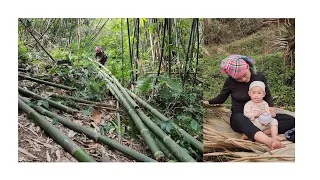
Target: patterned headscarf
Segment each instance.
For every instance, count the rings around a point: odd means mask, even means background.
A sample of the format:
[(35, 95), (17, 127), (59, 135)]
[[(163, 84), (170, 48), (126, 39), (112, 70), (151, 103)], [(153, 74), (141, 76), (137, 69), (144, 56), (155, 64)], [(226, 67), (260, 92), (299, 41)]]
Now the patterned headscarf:
[(252, 65), (254, 73), (256, 73), (255, 62), (254, 60), (248, 57), (240, 55), (232, 55), (222, 60), (220, 65), (221, 71), (221, 73), (230, 75), (232, 78), (236, 79), (242, 76), (244, 76), (243, 75), (249, 67), (248, 63), (250, 63)]
[(101, 47), (99, 46), (98, 45), (95, 49), (97, 53), (101, 51)]

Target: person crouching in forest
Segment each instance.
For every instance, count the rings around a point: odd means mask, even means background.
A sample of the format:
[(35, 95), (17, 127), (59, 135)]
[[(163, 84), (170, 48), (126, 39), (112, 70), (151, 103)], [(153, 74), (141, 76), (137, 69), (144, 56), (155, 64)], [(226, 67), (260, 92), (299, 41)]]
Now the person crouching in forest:
[(95, 49), (96, 52), (95, 59), (98, 57), (100, 58), (99, 62), (104, 66), (104, 65), (106, 62), (108, 58), (108, 57), (103, 51), (100, 46), (97, 46)]
[[(254, 81), (250, 84), (248, 93), (251, 99), (251, 100), (246, 103), (244, 107), (244, 115), (251, 120), (253, 124), (266, 134), (270, 136), (270, 133), (272, 138), (280, 141), (286, 140), (286, 138), (278, 136), (278, 121), (274, 118), (272, 117), (270, 112), (269, 110), (269, 106), (267, 102), (263, 100), (263, 96), (264, 98), (266, 94), (265, 91), (265, 84), (261, 81)], [(241, 138), (242, 139), (246, 139), (248, 138), (244, 133)], [(283, 147), (285, 146), (280, 146)]]
[(265, 96), (262, 98), (268, 103), (271, 116), (278, 120), (278, 132), (281, 134), (295, 127), (295, 118), (289, 115), (285, 114), (276, 114), (276, 110), (273, 106), (273, 102), (271, 94), (265, 76), (260, 72), (256, 72), (255, 65), (255, 61), (248, 57), (240, 55), (232, 55), (222, 60), (220, 65), (221, 73), (230, 75), (225, 81), (222, 89), (219, 95), (212, 99), (207, 101), (203, 101), (203, 105), (214, 104), (223, 104), (231, 94), (232, 104), (230, 122), (231, 128), (235, 131), (240, 133), (244, 133), (249, 139), (253, 141), (257, 141), (267, 145), (272, 149), (276, 149), (280, 148), (284, 146), (278, 139), (272, 138), (268, 136), (252, 123), (250, 119), (244, 115), (244, 105), (251, 99), (248, 93), (249, 85), (254, 81), (260, 81), (264, 82), (265, 86)]

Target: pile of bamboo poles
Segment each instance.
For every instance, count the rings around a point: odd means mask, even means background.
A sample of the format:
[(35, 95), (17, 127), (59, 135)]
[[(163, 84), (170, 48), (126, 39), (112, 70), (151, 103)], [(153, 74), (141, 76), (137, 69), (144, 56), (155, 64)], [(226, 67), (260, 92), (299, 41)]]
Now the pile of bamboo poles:
[[(50, 107), (71, 114), (77, 113), (78, 111), (50, 99), (51, 97), (56, 98), (72, 100), (79, 103), (87, 104), (101, 108), (109, 108), (109, 110), (116, 110), (104, 104), (67, 96), (63, 96), (51, 93), (50, 98), (39, 95), (22, 87), (18, 87), (19, 94), (19, 109), (20, 109), (29, 115), (28, 117), (34, 120), (45, 132), (79, 161), (94, 161), (94, 159), (87, 154), (71, 140), (70, 140), (51, 124), (46, 121), (43, 117), (44, 116), (57, 119), (57, 121), (66, 127), (80, 133), (84, 134), (97, 142), (105, 144), (121, 152), (127, 156), (139, 161), (154, 162), (155, 160), (162, 161), (169, 159), (186, 162), (195, 162), (195, 159), (189, 155), (187, 151), (181, 147), (167, 134), (149, 117), (144, 112), (137, 103), (143, 106), (163, 122), (171, 123), (173, 127), (177, 129), (186, 140), (202, 154), (203, 152), (203, 144), (161, 113), (138, 97), (127, 89), (124, 88), (114, 76), (112, 76), (106, 68), (95, 62), (93, 62), (100, 74), (106, 81), (109, 90), (118, 101), (127, 111), (146, 143), (153, 156), (153, 159), (137, 152), (130, 148), (122, 145), (105, 136), (100, 135), (91, 129), (74, 123), (69, 119), (51, 112), (49, 109), (45, 109), (39, 106), (32, 104), (26, 97), (37, 100), (42, 100), (47, 101)], [(19, 75), (20, 78), (56, 87), (73, 91), (74, 88), (64, 86), (26, 76)], [(99, 65), (104, 68), (100, 70)], [(118, 123), (120, 125), (120, 117)]]
[[(69, 119), (51, 112), (48, 110), (36, 105), (32, 104), (26, 97), (38, 100), (44, 100), (48, 102), (49, 106), (64, 112), (71, 114), (78, 112), (77, 110), (73, 109), (62, 104), (56, 102), (46, 97), (41, 96), (33, 92), (18, 86), (19, 96), (18, 101), (19, 109), (26, 113), (30, 119), (31, 119), (42, 129), (56, 142), (60, 145), (76, 159), (81, 162), (95, 162), (95, 160), (82, 149), (74, 142), (61, 132), (53, 125), (42, 116), (46, 116), (50, 118), (55, 119), (66, 127), (79, 133), (84, 134), (95, 141), (109, 146), (121, 152), (130, 158), (134, 159), (138, 161), (151, 162), (156, 162), (155, 160), (140, 153), (111, 139), (96, 132), (92, 129), (74, 123)], [(62, 85), (55, 86), (57, 85), (53, 83), (49, 85), (61, 88)], [(100, 103), (93, 103), (101, 106), (105, 105)], [(34, 80), (34, 78), (30, 78), (27, 80)], [(81, 99), (72, 99), (75, 100), (81, 101)], [(87, 101), (85, 103), (91, 103), (93, 102)], [(42, 83), (44, 82), (38, 81), (34, 81), (37, 82)], [(68, 89), (73, 91), (73, 88)]]
[[(146, 142), (148, 146), (154, 157), (158, 160), (162, 158), (165, 154), (168, 156), (174, 156), (178, 161), (189, 162), (195, 162), (195, 160), (181, 147), (155, 123), (142, 110), (135, 100), (144, 107), (161, 120), (165, 122), (169, 122), (169, 119), (163, 115), (161, 113), (128, 90), (123, 87), (113, 75), (103, 66), (96, 62), (92, 61), (100, 75), (106, 80), (107, 86), (110, 91), (126, 109), (129, 113), (130, 116), (139, 130), (142, 136)], [(170, 121), (174, 128), (176, 128), (186, 140), (190, 142), (191, 145), (198, 149), (201, 154), (203, 153), (203, 144), (171, 121)], [(156, 143), (157, 140), (160, 143)], [(102, 67), (102, 69), (98, 67)]]

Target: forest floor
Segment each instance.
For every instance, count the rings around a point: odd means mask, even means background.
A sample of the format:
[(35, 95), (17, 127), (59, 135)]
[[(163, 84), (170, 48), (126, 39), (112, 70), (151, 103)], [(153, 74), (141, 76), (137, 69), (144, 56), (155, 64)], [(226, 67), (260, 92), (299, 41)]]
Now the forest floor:
[[(32, 119), (27, 118), (27, 115), (23, 112), (19, 110), (18, 117), (18, 162), (77, 162), (77, 160), (46, 134), (38, 125), (34, 123)], [(98, 162), (135, 162), (135, 160), (129, 158), (120, 152), (105, 145), (98, 143), (82, 134), (69, 129), (65, 127), (60, 123), (56, 123), (56, 127), (65, 135), (66, 135)], [(52, 109), (53, 112), (68, 118), (75, 123), (95, 129), (95, 131), (100, 132), (99, 126), (92, 117), (87, 116), (81, 111), (88, 107), (84, 105), (80, 105), (81, 109), (77, 114), (73, 116), (66, 113), (61, 113), (58, 111)], [(150, 157), (151, 154), (147, 147), (146, 143), (142, 140), (138, 134), (138, 138), (134, 139), (127, 137), (121, 137), (121, 144), (129, 147), (141, 153)], [(40, 84), (25, 80), (19, 80), (18, 85), (41, 95), (46, 96), (47, 85)], [(101, 116), (101, 122), (106, 122), (112, 120), (116, 115), (114, 111), (98, 108), (93, 109)], [(112, 105), (115, 110), (116, 108), (116, 100), (111, 97), (107, 97), (102, 103)], [(52, 87), (54, 93), (61, 95), (65, 95), (67, 91)], [(115, 141), (119, 141), (117, 135), (106, 133), (104, 134)], [(44, 116), (48, 121), (52, 122), (53, 120)]]

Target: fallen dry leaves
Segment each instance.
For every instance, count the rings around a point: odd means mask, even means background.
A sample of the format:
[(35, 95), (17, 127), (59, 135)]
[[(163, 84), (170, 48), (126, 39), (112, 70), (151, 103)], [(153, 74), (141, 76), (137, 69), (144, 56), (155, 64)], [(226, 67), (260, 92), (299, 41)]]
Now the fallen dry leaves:
[(93, 109), (92, 113), (92, 117), (91, 117), (94, 122), (98, 125), (100, 124), (101, 120), (101, 115), (99, 111), (95, 109)]

